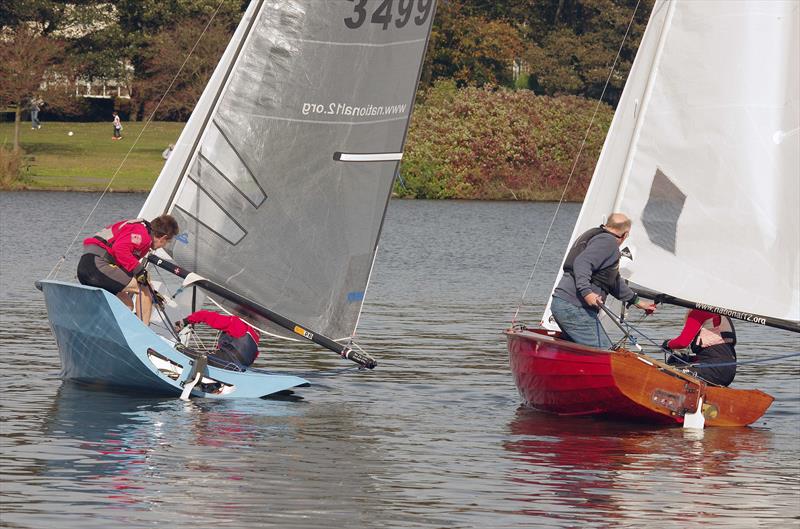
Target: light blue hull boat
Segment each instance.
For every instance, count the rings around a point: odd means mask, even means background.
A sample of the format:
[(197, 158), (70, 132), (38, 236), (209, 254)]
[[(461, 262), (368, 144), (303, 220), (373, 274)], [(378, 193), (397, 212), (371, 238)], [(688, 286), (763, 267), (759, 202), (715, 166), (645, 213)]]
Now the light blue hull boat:
[(200, 370), (201, 378), (186, 396), (212, 398), (259, 398), (288, 392), (292, 388), (309, 385), (308, 381), (295, 376), (275, 374), (252, 368), (242, 371), (220, 368), (186, 355), (174, 348), (171, 343), (148, 328), (115, 296), (102, 289), (58, 281), (43, 280), (36, 284), (44, 293), (50, 324), (58, 346), (62, 367), (61, 378), (88, 384), (106, 386), (112, 389), (156, 396), (179, 396), (185, 393), (185, 385), (190, 385)]

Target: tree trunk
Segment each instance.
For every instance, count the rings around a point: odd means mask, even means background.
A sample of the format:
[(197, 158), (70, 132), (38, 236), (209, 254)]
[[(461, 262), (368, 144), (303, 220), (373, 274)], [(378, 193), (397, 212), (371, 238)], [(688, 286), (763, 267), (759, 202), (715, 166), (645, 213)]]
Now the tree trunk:
[(19, 134), (21, 118), (22, 111), (21, 106), (17, 103), (15, 110), (15, 122), (13, 140), (13, 150), (18, 153), (19, 150)]
[(558, 24), (560, 16), (564, 6), (564, 0), (559, 0), (554, 19), (553, 24), (554, 26)]

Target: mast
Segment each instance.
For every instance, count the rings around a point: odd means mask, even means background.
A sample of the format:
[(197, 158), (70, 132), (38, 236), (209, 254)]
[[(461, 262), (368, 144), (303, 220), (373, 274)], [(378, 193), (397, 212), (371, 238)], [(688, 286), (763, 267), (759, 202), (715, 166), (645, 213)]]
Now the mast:
[[(204, 115), (204, 119), (200, 127), (200, 131), (196, 136), (183, 165), (178, 175), (178, 180), (183, 180), (187, 172), (192, 161), (195, 159), (198, 147), (209, 122), (210, 121), (228, 82), (243, 48), (247, 40), (263, 6), (265, 0), (258, 0), (257, 6), (255, 7), (244, 33), (236, 48), (233, 56), (215, 93), (208, 112)], [(178, 192), (179, 186), (173, 188), (172, 193), (165, 205), (164, 213), (168, 212)]]
[[(569, 242), (563, 254), (560, 266), (551, 290), (551, 295), (563, 276), (563, 263), (573, 242), (585, 231), (604, 222), (607, 215), (615, 210), (614, 205), (619, 199), (619, 194), (625, 186), (622, 181), (638, 135), (643, 114), (641, 104), (651, 90), (656, 64), (663, 47), (664, 35), (675, 1), (665, 0), (656, 0), (654, 4), (647, 24), (602, 149)], [(541, 319), (542, 326), (552, 330), (558, 328), (551, 316), (550, 307), (552, 297), (548, 297)]]
[(634, 115), (636, 120), (633, 135), (626, 154), (624, 168), (618, 184), (612, 212), (620, 211), (621, 204), (633, 164), (633, 154), (637, 146), (637, 141), (641, 133), (646, 111), (653, 92), (658, 65), (664, 50), (666, 39), (671, 21), (675, 10), (675, 6), (678, 0), (672, 0), (668, 5), (668, 10), (662, 25), (657, 48), (649, 69), (645, 90), (641, 101), (635, 101)]

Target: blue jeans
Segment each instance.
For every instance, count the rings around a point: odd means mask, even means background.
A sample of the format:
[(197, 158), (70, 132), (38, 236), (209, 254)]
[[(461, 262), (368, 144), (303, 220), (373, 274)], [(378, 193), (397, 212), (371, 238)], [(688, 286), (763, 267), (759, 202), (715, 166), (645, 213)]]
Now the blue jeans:
[(551, 308), (552, 315), (561, 329), (567, 336), (562, 337), (576, 343), (609, 350), (612, 344), (599, 319), (597, 310), (584, 307), (578, 307), (557, 297), (553, 297)]

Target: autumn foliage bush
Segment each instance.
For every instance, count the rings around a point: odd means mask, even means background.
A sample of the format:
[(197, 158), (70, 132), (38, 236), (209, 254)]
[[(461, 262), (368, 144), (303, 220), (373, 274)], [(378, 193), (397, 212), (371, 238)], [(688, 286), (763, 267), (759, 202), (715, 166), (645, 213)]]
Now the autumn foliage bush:
[[(560, 198), (574, 165), (574, 172), (566, 192), (566, 200), (582, 200), (586, 190), (613, 115), (611, 106), (573, 96), (548, 97), (535, 95), (532, 91), (471, 87), (458, 89), (452, 82), (440, 82), (420, 95), (409, 133), (399, 180), (395, 190), (399, 196), (421, 198), (555, 200)], [(586, 135), (586, 142), (576, 164), (576, 158)]]

